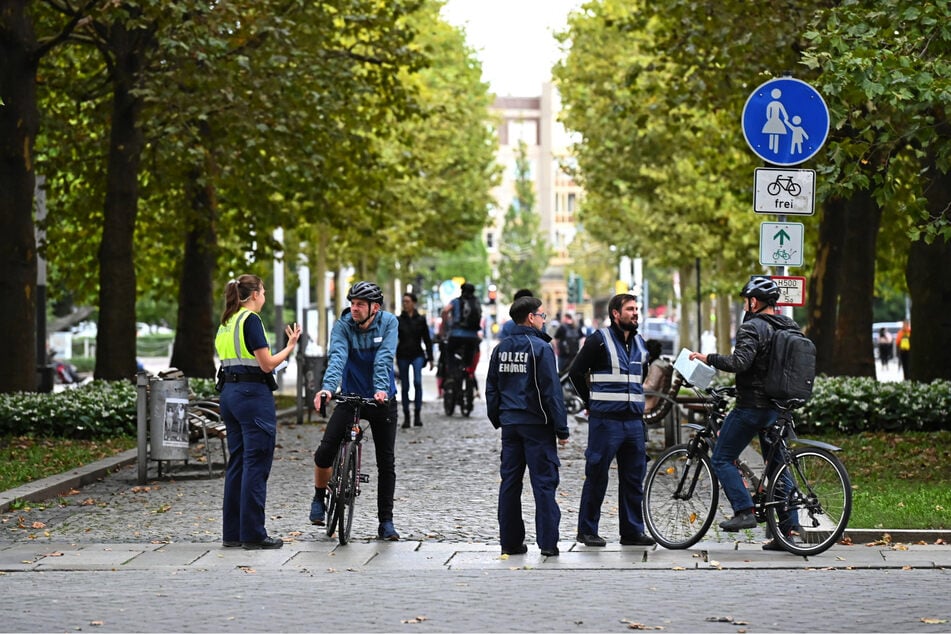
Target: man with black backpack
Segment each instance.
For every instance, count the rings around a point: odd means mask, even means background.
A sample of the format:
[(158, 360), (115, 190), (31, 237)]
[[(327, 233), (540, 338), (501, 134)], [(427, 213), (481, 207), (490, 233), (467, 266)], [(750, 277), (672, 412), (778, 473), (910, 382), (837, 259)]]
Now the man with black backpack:
[[(733, 355), (690, 353), (690, 360), (697, 359), (719, 370), (736, 373), (736, 405), (727, 416), (720, 431), (712, 456), (713, 466), (721, 485), (733, 508), (734, 517), (719, 524), (724, 531), (733, 532), (757, 527), (757, 521), (753, 511), (753, 501), (734, 463), (751, 440), (758, 434), (764, 456), (768, 455), (769, 447), (763, 433), (779, 416), (773, 400), (784, 396), (768, 393), (767, 384), (775, 332), (793, 330), (799, 333), (799, 327), (793, 320), (777, 312), (776, 304), (780, 296), (780, 290), (774, 281), (767, 277), (755, 277), (746, 284), (740, 294), (744, 299), (745, 317), (736, 334)], [(767, 550), (783, 550), (773, 539), (762, 546)], [(814, 346), (811, 366), (814, 370)], [(790, 531), (798, 530), (798, 526), (791, 526)]]
[(455, 363), (461, 363), (462, 367), (471, 368), (478, 362), (479, 345), (481, 340), (481, 304), (475, 293), (475, 286), (468, 282), (462, 284), (460, 296), (450, 301), (442, 313), (443, 321), (448, 320), (450, 326), (447, 350), (447, 368), (451, 370), (447, 376), (454, 376), (452, 369)]

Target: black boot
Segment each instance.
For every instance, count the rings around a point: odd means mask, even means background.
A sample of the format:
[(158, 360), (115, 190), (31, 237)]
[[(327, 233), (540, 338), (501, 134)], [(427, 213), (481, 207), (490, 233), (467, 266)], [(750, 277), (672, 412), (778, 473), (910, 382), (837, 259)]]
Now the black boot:
[(402, 425), (402, 428), (410, 428), (411, 425), (410, 420), (409, 410), (407, 409), (405, 410), (404, 411), (404, 421)]
[(415, 410), (414, 425), (418, 427), (423, 425), (422, 424), (420, 416), (420, 410), (416, 409), (418, 410)]

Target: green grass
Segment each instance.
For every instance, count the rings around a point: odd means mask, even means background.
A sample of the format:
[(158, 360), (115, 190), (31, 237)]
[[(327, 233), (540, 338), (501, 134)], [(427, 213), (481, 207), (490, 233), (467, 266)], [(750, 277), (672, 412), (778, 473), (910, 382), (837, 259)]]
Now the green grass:
[(830, 434), (815, 438), (843, 447), (839, 454), (849, 473), (853, 489), (853, 508), (849, 526), (857, 528), (916, 529), (951, 529), (951, 430), (936, 432), (907, 432), (899, 433), (867, 432), (854, 435)]
[(133, 435), (99, 440), (70, 440), (55, 438), (43, 438), (30, 436), (0, 437), (0, 491), (4, 491), (32, 481), (61, 473), (117, 454), (137, 446), (137, 440)]

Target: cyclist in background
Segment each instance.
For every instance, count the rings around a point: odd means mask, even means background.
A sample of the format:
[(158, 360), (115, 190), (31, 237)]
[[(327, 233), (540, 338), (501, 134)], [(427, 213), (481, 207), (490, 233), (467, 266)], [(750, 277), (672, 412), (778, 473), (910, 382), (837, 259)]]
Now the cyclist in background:
[[(447, 362), (448, 376), (455, 377), (455, 369), (458, 362), (469, 371), (470, 376), (474, 377), (474, 370), (479, 360), (479, 346), (481, 339), (481, 327), (472, 328), (463, 324), (463, 308), (466, 302), (473, 301), (475, 294), (475, 286), (467, 282), (462, 284), (460, 296), (450, 301), (443, 311), (443, 320), (449, 319), (451, 326), (449, 334), (447, 349)], [(461, 361), (457, 361), (455, 354), (460, 355)]]
[[(395, 488), (395, 441), (398, 412), (394, 371), (394, 360), (398, 339), (398, 318), (382, 309), (383, 293), (375, 283), (360, 281), (353, 285), (346, 296), (351, 305), (334, 324), (329, 344), (328, 365), (323, 377), (322, 389), (315, 395), (314, 406), (318, 411), (329, 401), (338, 387), (345, 393), (374, 399), (380, 406), (361, 409), (362, 417), (370, 423), (378, 471), (378, 538), (397, 542), (400, 537), (393, 525), (393, 504)], [(324, 525), (326, 516), (326, 488), (332, 474), (332, 465), (340, 444), (353, 419), (353, 405), (339, 404), (333, 411), (321, 441), (315, 452), (315, 492), (310, 509), (310, 521), (316, 525)]]
[[(779, 414), (763, 387), (763, 380), (767, 373), (773, 330), (799, 328), (793, 320), (777, 312), (776, 305), (781, 291), (772, 279), (758, 276), (746, 284), (740, 294), (744, 299), (744, 319), (736, 333), (734, 352), (730, 355), (690, 353), (690, 360), (697, 359), (719, 370), (736, 373), (736, 404), (724, 420), (711, 459), (717, 477), (733, 508), (734, 517), (719, 524), (727, 533), (757, 527), (752, 497), (743, 482), (735, 463), (746, 446), (758, 434), (763, 455), (768, 456), (770, 448), (763, 432), (776, 421)], [(784, 550), (774, 539), (762, 545), (765, 550)], [(798, 526), (788, 526), (789, 532), (801, 530)]]

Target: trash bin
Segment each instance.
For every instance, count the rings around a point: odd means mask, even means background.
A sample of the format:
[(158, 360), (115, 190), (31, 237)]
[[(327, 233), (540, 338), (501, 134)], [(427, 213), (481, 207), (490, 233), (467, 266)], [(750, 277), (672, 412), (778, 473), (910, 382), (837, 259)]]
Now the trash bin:
[(186, 378), (154, 379), (150, 381), (149, 409), (150, 423), (150, 458), (157, 461), (176, 460), (187, 460), (189, 456), (189, 431), (187, 417), (188, 395), (188, 383)]

